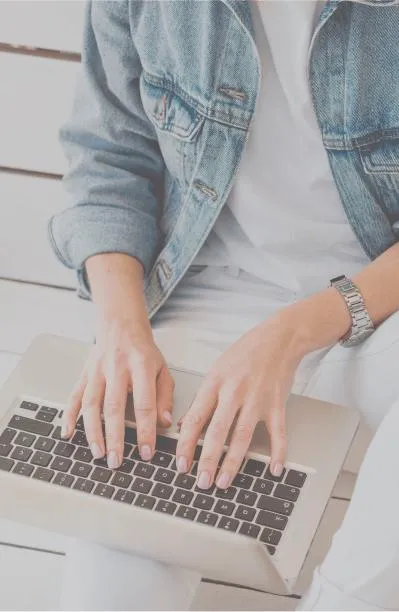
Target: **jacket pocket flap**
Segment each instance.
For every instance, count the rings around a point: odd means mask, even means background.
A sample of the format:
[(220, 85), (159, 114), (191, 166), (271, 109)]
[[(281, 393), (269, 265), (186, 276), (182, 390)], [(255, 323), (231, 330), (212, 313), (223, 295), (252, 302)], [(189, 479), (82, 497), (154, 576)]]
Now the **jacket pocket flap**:
[(390, 173), (394, 174), (399, 173), (399, 139), (395, 139), (393, 140), (387, 140), (379, 143), (370, 148), (360, 150), (360, 154), (365, 171), (369, 174), (383, 174)]

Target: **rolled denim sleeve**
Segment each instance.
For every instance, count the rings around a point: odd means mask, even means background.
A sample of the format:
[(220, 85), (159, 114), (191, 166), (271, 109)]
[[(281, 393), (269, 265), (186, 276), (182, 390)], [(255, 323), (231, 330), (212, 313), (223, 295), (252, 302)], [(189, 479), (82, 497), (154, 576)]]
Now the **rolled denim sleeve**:
[(139, 87), (141, 64), (130, 30), (128, 2), (119, 0), (103, 1), (86, 1), (82, 58), (71, 115), (60, 131), (60, 140), (68, 162), (68, 170), (63, 179), (63, 184), (70, 199), (70, 207), (51, 217), (48, 227), (51, 245), (58, 258), (67, 266), (77, 271), (80, 297), (91, 298), (84, 264), (88, 257), (101, 253), (114, 252), (129, 254), (141, 262), (147, 275), (156, 256), (159, 243), (159, 221), (164, 164), (154, 129), (142, 106)]

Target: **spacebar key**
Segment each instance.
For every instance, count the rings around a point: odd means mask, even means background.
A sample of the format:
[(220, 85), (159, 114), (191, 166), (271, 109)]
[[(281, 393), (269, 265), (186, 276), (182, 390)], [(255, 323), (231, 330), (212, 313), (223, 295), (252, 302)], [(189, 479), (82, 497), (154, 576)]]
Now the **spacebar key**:
[(35, 420), (17, 415), (14, 415), (9, 422), (9, 426), (14, 428), (28, 433), (32, 433), (37, 434), (43, 436), (48, 436), (51, 432), (53, 428), (53, 425), (37, 420)]

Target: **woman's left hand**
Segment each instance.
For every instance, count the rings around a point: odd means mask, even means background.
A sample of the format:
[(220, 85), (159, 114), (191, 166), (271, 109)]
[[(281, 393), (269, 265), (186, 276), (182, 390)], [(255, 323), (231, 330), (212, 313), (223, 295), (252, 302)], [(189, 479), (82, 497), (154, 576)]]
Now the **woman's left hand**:
[(241, 466), (249, 447), (257, 423), (263, 420), (270, 435), (271, 447), (271, 472), (278, 477), (282, 472), (286, 454), (286, 428), (285, 405), (292, 387), (296, 370), (304, 355), (318, 347), (334, 342), (334, 333), (345, 331), (348, 320), (344, 302), (328, 289), (324, 296), (325, 305), (333, 307), (338, 317), (334, 331), (334, 318), (318, 320), (317, 300), (309, 300), (291, 305), (247, 332), (233, 344), (218, 358), (206, 376), (189, 410), (182, 419), (177, 451), (177, 467), (180, 472), (187, 472), (191, 467), (196, 446), (204, 426), (208, 423), (198, 467), (198, 487), (208, 489), (214, 481), (227, 436), (236, 417), (228, 449), (219, 470), (216, 485), (220, 488), (228, 488)]

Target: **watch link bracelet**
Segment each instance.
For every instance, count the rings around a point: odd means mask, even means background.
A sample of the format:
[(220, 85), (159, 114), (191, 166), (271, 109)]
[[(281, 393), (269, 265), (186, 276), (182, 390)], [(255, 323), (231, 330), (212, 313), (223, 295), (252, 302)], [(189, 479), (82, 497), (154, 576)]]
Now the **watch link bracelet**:
[(330, 280), (330, 285), (336, 288), (344, 299), (352, 318), (352, 328), (338, 341), (342, 346), (349, 347), (357, 345), (361, 343), (375, 331), (375, 327), (366, 309), (363, 297), (359, 290), (353, 282), (344, 275), (341, 275)]

